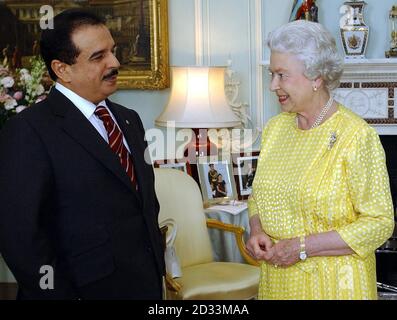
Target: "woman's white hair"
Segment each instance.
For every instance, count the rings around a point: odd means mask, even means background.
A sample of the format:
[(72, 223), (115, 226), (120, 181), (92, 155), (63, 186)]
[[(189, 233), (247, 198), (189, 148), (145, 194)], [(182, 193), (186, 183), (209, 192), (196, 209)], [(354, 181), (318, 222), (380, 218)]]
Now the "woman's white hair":
[(283, 53), (289, 53), (294, 55), (304, 63), (305, 69), (304, 75), (311, 80), (321, 77), (329, 90), (333, 90), (339, 86), (341, 76), (343, 72), (343, 60), (337, 51), (335, 39), (321, 24), (303, 20), (297, 20), (281, 26), (270, 33), (267, 40), (267, 44), (271, 51)]

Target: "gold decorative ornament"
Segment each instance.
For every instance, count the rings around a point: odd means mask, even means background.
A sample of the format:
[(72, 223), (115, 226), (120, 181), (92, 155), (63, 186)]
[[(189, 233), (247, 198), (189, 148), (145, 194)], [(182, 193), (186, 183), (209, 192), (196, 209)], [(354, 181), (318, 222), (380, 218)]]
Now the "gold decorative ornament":
[(385, 57), (388, 58), (393, 57), (397, 57), (397, 5), (393, 5), (389, 13), (390, 29), (390, 50), (385, 52)]
[(352, 36), (348, 38), (348, 44), (349, 48), (353, 49), (357, 49), (360, 45), (361, 43), (361, 39), (359, 38), (354, 34)]

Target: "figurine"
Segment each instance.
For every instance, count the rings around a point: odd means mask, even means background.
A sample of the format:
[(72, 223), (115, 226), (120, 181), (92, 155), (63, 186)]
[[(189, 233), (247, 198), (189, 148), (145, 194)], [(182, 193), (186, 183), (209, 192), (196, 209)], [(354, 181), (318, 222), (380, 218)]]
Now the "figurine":
[(2, 65), (5, 67), (9, 66), (10, 62), (10, 55), (9, 44), (7, 44), (2, 50), (3, 58)]
[(317, 1), (313, 0), (313, 2), (310, 8), (310, 11), (311, 21), (315, 22), (319, 22), (318, 19), (318, 8), (316, 4), (316, 2)]
[(40, 49), (39, 42), (36, 40), (35, 39), (33, 44), (32, 51), (32, 55), (35, 56), (41, 55), (40, 54)]
[(22, 56), (20, 51), (18, 47), (19, 46), (15, 46), (15, 47), (12, 58), (12, 66), (14, 69), (21, 68), (22, 66)]
[(293, 4), (293, 5), (289, 21), (293, 21), (301, 19), (310, 20), (308, 21), (318, 22), (318, 8), (316, 5), (315, 0), (295, 0)]

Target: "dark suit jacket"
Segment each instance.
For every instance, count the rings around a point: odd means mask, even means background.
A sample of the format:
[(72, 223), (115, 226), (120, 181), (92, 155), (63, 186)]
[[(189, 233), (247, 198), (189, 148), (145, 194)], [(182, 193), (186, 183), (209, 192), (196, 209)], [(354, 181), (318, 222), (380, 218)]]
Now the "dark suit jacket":
[[(154, 188), (154, 177), (152, 166), (144, 161), (144, 153), (147, 145), (144, 139), (144, 129), (137, 113), (107, 100), (108, 106), (115, 117), (130, 147), (139, 187), (138, 193), (133, 187), (119, 160), (96, 130), (78, 109), (62, 94), (53, 87), (48, 98), (42, 102), (27, 109), (10, 120), (0, 133), (0, 251), (19, 284), (19, 297), (28, 299), (55, 298), (63, 299), (86, 298), (101, 298), (152, 299), (161, 298), (161, 277), (164, 271), (162, 240), (157, 221), (159, 208)], [(40, 269), (44, 264), (54, 267), (54, 290), (42, 290), (39, 284), (42, 276)]]

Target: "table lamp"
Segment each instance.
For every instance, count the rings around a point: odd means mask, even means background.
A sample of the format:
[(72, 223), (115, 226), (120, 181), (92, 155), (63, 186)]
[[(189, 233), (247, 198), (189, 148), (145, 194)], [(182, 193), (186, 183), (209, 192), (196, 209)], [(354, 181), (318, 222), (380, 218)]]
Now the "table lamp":
[(191, 142), (186, 146), (184, 154), (189, 157), (191, 163), (195, 161), (195, 157), (213, 155), (217, 153), (217, 148), (209, 141), (207, 130), (211, 128), (229, 128), (239, 126), (241, 122), (237, 115), (233, 112), (226, 99), (224, 88), (224, 77), (225, 67), (212, 67), (195, 66), (191, 67), (171, 67), (171, 80), (172, 85), (170, 97), (168, 103), (161, 114), (155, 121), (156, 126), (167, 127), (167, 122), (171, 121), (174, 122), (176, 128), (191, 128), (195, 132)]

